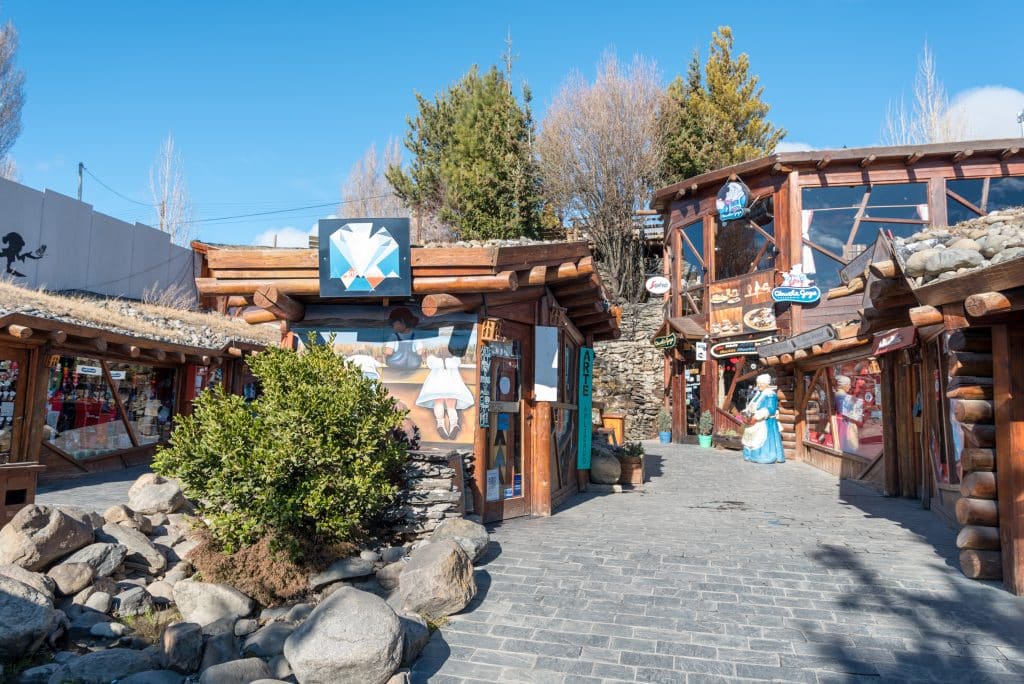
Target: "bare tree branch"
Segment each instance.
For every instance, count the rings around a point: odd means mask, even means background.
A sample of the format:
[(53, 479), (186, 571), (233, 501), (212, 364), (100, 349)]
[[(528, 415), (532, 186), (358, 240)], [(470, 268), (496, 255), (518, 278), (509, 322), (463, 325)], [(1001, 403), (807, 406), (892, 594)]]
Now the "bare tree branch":
[(194, 231), (193, 210), (184, 171), (184, 163), (182, 157), (175, 147), (173, 136), (169, 133), (163, 142), (149, 174), (149, 184), (157, 219), (158, 227), (161, 231), (169, 233), (171, 242), (178, 245), (187, 246)]
[(392, 139), (387, 142), (382, 159), (372, 143), (361, 158), (353, 165), (347, 178), (341, 188), (341, 203), (338, 210), (339, 216), (368, 217), (409, 217), (409, 210), (402, 201), (394, 192), (384, 174), (389, 166), (399, 165), (401, 161), (400, 145), (397, 140)]
[(926, 42), (919, 60), (913, 95), (913, 110), (908, 112), (902, 98), (897, 102), (889, 104), (882, 133), (883, 143), (890, 145), (920, 144), (958, 141), (967, 138), (967, 123), (961, 114), (951, 109), (945, 89), (938, 77), (934, 54)]
[(0, 31), (0, 176), (9, 179), (17, 179), (17, 167), (9, 156), (10, 150), (21, 133), (21, 113), (24, 102), (24, 90), (25, 72), (16, 67), (16, 56), (18, 45), (18, 34), (12, 23), (8, 22)]

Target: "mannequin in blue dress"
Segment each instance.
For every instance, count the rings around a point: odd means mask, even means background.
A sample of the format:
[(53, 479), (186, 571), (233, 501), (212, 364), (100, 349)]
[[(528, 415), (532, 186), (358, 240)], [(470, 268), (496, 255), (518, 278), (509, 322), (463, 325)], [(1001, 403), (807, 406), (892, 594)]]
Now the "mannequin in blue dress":
[(757, 376), (757, 391), (748, 403), (743, 413), (748, 423), (742, 438), (743, 448), (743, 458), (748, 461), (761, 464), (782, 463), (785, 459), (777, 417), (778, 411), (778, 399), (775, 391), (771, 386), (771, 378), (767, 373)]

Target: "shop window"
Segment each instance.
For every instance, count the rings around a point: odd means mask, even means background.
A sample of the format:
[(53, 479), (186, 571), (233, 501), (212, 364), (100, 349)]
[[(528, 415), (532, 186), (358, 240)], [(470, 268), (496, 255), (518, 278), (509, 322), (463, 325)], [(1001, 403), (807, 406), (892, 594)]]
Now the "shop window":
[(703, 220), (699, 220), (680, 229), (683, 255), (682, 278), (685, 283), (694, 285), (703, 283), (705, 266), (704, 251), (704, 233)]
[(579, 380), (579, 348), (568, 334), (561, 332), (562, 337), (558, 397), (560, 406), (553, 411), (555, 458), (551, 459), (551, 480), (554, 491), (569, 484), (573, 461), (576, 457), (579, 413), (577, 409), (568, 406), (578, 406)]
[(805, 375), (805, 396), (804, 415), (806, 424), (804, 438), (806, 442), (830, 449), (858, 455), (873, 460), (882, 453), (883, 445), (882, 421), (881, 370), (874, 357), (849, 361), (838, 365), (821, 368), (813, 374)]
[(951, 226), (997, 210), (1024, 205), (1024, 176), (1005, 176), (987, 178), (946, 180), (947, 221)]
[(739, 356), (718, 360), (718, 384), (719, 410), (738, 419), (756, 390), (756, 376), (764, 371), (754, 357)]
[(724, 224), (716, 220), (718, 226), (715, 238), (715, 277), (719, 280), (774, 268), (776, 252), (774, 229), (774, 219), (772, 215), (772, 199), (768, 197), (754, 202), (751, 208), (751, 218), (735, 220)]
[(106, 378), (100, 361), (90, 358), (62, 356), (51, 367), (50, 372), (46, 418), (47, 441), (75, 459), (84, 460), (133, 446), (114, 394)]
[(923, 389), (927, 394), (925, 403), (929, 410), (925, 433), (925, 449), (933, 466), (937, 482), (945, 484), (958, 484), (962, 475), (960, 461), (964, 444), (962, 427), (955, 417), (953, 407), (953, 400), (947, 398), (949, 377), (941, 372), (941, 361), (946, 351), (946, 342), (950, 333), (945, 333), (925, 345), (925, 352), (928, 356), (927, 373)]
[(800, 257), (802, 267), (823, 291), (841, 284), (839, 271), (874, 242), (880, 229), (899, 237), (907, 237), (928, 224), (927, 184), (923, 183), (903, 183), (899, 184), (818, 187), (802, 189), (802, 219), (803, 247)]
[(0, 464), (9, 463), (13, 447), (15, 409), (15, 401), (17, 396), (19, 375), (19, 365), (17, 361), (0, 359)]
[(109, 365), (114, 388), (118, 393), (130, 424), (141, 446), (161, 442), (166, 442), (170, 435), (175, 404), (175, 369), (133, 364), (113, 363)]

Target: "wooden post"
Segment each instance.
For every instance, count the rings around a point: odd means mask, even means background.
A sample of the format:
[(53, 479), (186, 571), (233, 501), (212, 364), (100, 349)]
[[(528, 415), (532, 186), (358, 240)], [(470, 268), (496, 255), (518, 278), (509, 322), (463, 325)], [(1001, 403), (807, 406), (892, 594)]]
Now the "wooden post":
[(305, 312), (304, 305), (281, 291), (273, 285), (269, 285), (256, 290), (253, 297), (253, 304), (273, 314), (278, 318), (293, 322), (302, 320)]
[(1024, 326), (1018, 324), (1011, 327), (1003, 325), (995, 326), (992, 331), (996, 434), (996, 476), (997, 480), (1000, 536), (1002, 553), (1002, 574), (1004, 585), (1016, 595), (1024, 595), (1024, 458), (1019, 457), (1024, 451), (1024, 363), (1020, 358), (1020, 350), (1024, 348)]
[(552, 512), (552, 495), (550, 478), (552, 453), (552, 405), (548, 402), (537, 402), (535, 407), (533, 425), (534, 450), (532, 462), (530, 487), (532, 503), (532, 515), (550, 516)]

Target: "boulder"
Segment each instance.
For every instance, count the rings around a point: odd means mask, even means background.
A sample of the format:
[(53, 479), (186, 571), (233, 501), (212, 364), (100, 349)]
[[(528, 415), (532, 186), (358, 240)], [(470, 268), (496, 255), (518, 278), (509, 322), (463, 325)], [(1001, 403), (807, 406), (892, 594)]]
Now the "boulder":
[(47, 574), (54, 582), (58, 595), (69, 596), (76, 594), (89, 586), (94, 577), (95, 571), (93, 567), (86, 563), (70, 562), (63, 562), (51, 568)]
[(964, 267), (968, 268), (981, 265), (984, 260), (982, 254), (976, 251), (963, 249), (947, 249), (935, 253), (929, 256), (925, 264), (925, 270), (926, 274), (935, 276), (948, 271), (953, 271)]
[(391, 679), (388, 680), (387, 684), (412, 684), (411, 672), (407, 670), (401, 670), (393, 675)]
[(442, 540), (417, 548), (410, 556), (400, 576), (399, 592), (404, 610), (434, 618), (439, 618), (456, 613), (465, 608), (475, 595), (477, 590), (470, 559), (460, 545), (451, 540)]
[(187, 578), (176, 583), (173, 591), (175, 603), (185, 620), (204, 625), (226, 618), (238, 619), (249, 615), (255, 607), (253, 600), (236, 589), (227, 585), (199, 582)]
[(79, 507), (61, 506), (60, 509), (63, 513), (85, 525), (94, 531), (100, 529), (105, 522), (102, 516), (98, 513), (92, 510), (87, 510)]
[(396, 546), (386, 548), (381, 551), (381, 561), (387, 564), (393, 563), (399, 561), (407, 555), (408, 551), (405, 547)]
[(27, 669), (21, 672), (17, 679), (13, 680), (16, 684), (47, 684), (55, 671), (61, 667), (60, 663), (54, 662)]
[(43, 643), (66, 624), (66, 618), (62, 612), (54, 609), (50, 598), (32, 587), (6, 576), (0, 576), (0, 658), (0, 662), (10, 662), (34, 653)]
[(69, 563), (86, 563), (93, 567), (96, 577), (107, 577), (117, 571), (121, 566), (128, 554), (128, 548), (122, 544), (114, 543), (99, 542), (88, 545), (72, 554), (63, 561)]
[(248, 636), (243, 645), (242, 653), (246, 656), (253, 656), (267, 659), (282, 654), (285, 642), (295, 629), (294, 625), (283, 622), (273, 622), (260, 629)]
[(90, 628), (89, 633), (93, 636), (110, 639), (123, 636), (127, 628), (124, 624), (116, 622), (97, 622)]
[(213, 666), (238, 659), (240, 655), (240, 642), (232, 633), (228, 632), (210, 637), (206, 642), (200, 667), (200, 673)]
[(147, 515), (176, 513), (188, 504), (178, 483), (151, 473), (147, 473), (139, 477), (129, 490), (129, 507), (135, 511)]
[(128, 550), (124, 562), (143, 568), (150, 574), (155, 575), (160, 574), (167, 566), (166, 558), (149, 540), (145, 535), (138, 531), (116, 523), (107, 523), (97, 533), (97, 541), (123, 545)]
[(245, 637), (259, 629), (259, 621), (254, 618), (246, 618), (238, 620), (234, 625), (233, 632), (237, 637)]
[(104, 614), (109, 613), (112, 606), (113, 597), (109, 593), (100, 591), (95, 591), (87, 598), (84, 605), (91, 609)]
[(288, 637), (284, 649), (284, 654), (297, 679), (304, 684), (385, 684), (398, 667), (402, 656), (402, 627), (397, 615), (381, 598), (349, 587), (342, 587), (318, 605), (306, 621)]
[(376, 571), (376, 577), (381, 586), (387, 590), (392, 590), (399, 587), (401, 573), (405, 566), (403, 562), (395, 562), (381, 568)]
[(234, 629), (237, 622), (237, 618), (233, 616), (227, 616), (206, 624), (202, 625), (203, 634), (208, 637), (223, 634), (234, 634)]
[(416, 659), (429, 640), (430, 636), (429, 625), (420, 615), (404, 613), (399, 615), (403, 631), (403, 663), (410, 666)]
[(312, 613), (313, 607), (310, 603), (297, 603), (290, 608), (284, 618), (284, 622), (298, 623), (304, 620)]
[(312, 591), (317, 591), (328, 585), (347, 579), (369, 575), (374, 572), (374, 563), (358, 557), (350, 557), (336, 561), (326, 570), (310, 577), (310, 587)]
[(431, 535), (431, 540), (436, 541), (447, 539), (451, 539), (459, 543), (469, 556), (472, 562), (476, 562), (483, 554), (490, 540), (489, 534), (483, 525), (464, 518), (448, 518), (442, 520)]
[(35, 589), (52, 600), (56, 589), (55, 584), (51, 578), (45, 574), (29, 571), (17, 565), (8, 563), (0, 566), (0, 576), (5, 576), (23, 583)]
[(74, 682), (78, 684), (108, 684), (113, 681), (122, 679), (134, 674), (159, 668), (159, 664), (150, 655), (140, 651), (122, 648), (116, 648), (89, 653), (64, 664), (51, 675), (50, 684), (62, 684), (66, 682)]
[(621, 476), (621, 464), (617, 457), (612, 454), (595, 450), (592, 453), (591, 459), (590, 480), (595, 483), (600, 484), (614, 484), (618, 482)]
[(249, 658), (241, 660), (236, 660), (211, 666), (203, 672), (199, 680), (199, 684), (250, 684), (256, 680), (272, 678), (272, 674), (266, 664), (258, 658)]
[(122, 504), (118, 504), (110, 507), (104, 512), (103, 517), (106, 523), (116, 523), (141, 532), (144, 534), (149, 535), (153, 533), (153, 525), (147, 517)]
[(186, 622), (179, 622), (168, 626), (163, 633), (162, 646), (163, 662), (166, 668), (185, 674), (192, 673), (198, 669), (202, 660), (204, 641), (200, 626), (194, 623)]
[(991, 262), (993, 265), (1020, 258), (1024, 256), (1024, 247), (1009, 247), (992, 257)]
[(145, 588), (141, 587), (134, 587), (117, 594), (113, 599), (113, 611), (120, 616), (135, 616), (144, 614), (153, 611), (154, 604), (151, 596)]
[(947, 246), (951, 249), (966, 249), (976, 251), (981, 251), (981, 245), (973, 239), (967, 237), (965, 238), (960, 238), (955, 240)]
[(173, 603), (173, 586), (165, 581), (158, 581), (147, 586), (147, 590), (154, 599), (158, 599), (163, 603)]
[(184, 680), (183, 675), (171, 670), (149, 670), (144, 672), (136, 673), (118, 681), (118, 684), (181, 684)]
[(110, 617), (103, 613), (84, 606), (74, 605), (64, 607), (64, 612), (67, 618), (70, 622), (69, 629), (69, 635), (73, 638), (85, 637), (90, 635), (92, 627), (101, 622), (110, 622)]
[(0, 531), (0, 563), (11, 563), (32, 571), (42, 570), (52, 562), (70, 554), (93, 542), (93, 529), (87, 524), (73, 518), (54, 507), (38, 505), (28, 505), (21, 509)]
[(273, 676), (279, 679), (288, 679), (293, 673), (291, 667), (283, 654), (274, 657), (269, 660), (267, 664), (271, 671)]

